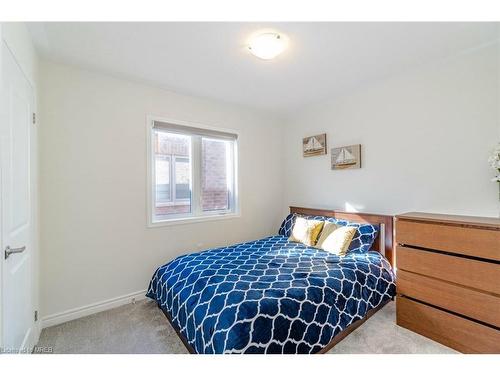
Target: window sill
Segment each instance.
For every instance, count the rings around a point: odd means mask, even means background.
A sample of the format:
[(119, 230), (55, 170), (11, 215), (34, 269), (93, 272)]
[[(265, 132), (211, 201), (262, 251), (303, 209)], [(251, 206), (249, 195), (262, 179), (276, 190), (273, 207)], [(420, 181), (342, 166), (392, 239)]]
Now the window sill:
[(172, 207), (177, 206), (190, 205), (191, 203), (192, 202), (188, 199), (184, 200), (178, 200), (174, 202), (170, 201), (164, 202), (156, 202), (156, 207)]
[(151, 228), (170, 226), (180, 225), (213, 221), (240, 218), (242, 214), (238, 213), (229, 213), (225, 214), (216, 214), (203, 216), (191, 217), (176, 218), (159, 221), (153, 222), (148, 222), (148, 227)]

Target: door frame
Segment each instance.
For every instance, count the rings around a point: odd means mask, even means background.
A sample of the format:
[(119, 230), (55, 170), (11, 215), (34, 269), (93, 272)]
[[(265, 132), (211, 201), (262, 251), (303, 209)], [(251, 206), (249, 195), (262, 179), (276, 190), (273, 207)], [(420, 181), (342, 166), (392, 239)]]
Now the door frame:
[[(30, 166), (29, 170), (30, 176), (30, 184), (29, 188), (30, 196), (30, 238), (31, 252), (30, 266), (32, 275), (30, 283), (31, 309), (39, 311), (39, 294), (38, 290), (39, 280), (39, 247), (38, 218), (38, 136), (35, 124), (31, 124), (30, 129), (30, 136), (29, 147), (30, 153), (29, 158)], [(3, 23), (0, 23), (0, 43), (5, 44), (28, 83), (31, 90), (31, 107), (32, 113), (36, 113), (37, 95), (35, 84), (21, 64), (14, 48), (5, 37), (3, 30)], [(3, 280), (4, 272), (4, 260), (0, 261), (0, 353), (4, 342), (3, 315), (3, 298), (4, 284)], [(40, 319), (37, 321), (32, 321), (31, 331), (30, 350), (37, 344), (40, 333)], [(4, 59), (2, 46), (0, 44), (0, 84), (3, 84), (3, 67)], [(2, 230), (0, 230), (0, 256), (3, 257), (6, 244), (4, 242)], [(2, 185), (0, 180), (0, 213), (2, 209)], [(2, 215), (0, 215), (0, 229), (2, 226)], [(3, 167), (0, 159), (0, 169)], [(0, 106), (5, 105), (1, 101)]]

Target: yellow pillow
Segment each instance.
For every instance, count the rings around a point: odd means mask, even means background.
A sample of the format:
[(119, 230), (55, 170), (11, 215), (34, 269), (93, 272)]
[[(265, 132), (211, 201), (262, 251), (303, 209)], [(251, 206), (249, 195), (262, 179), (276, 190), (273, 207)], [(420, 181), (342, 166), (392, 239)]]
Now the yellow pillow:
[(331, 222), (325, 222), (321, 235), (317, 242), (316, 247), (317, 247), (340, 256), (345, 256), (352, 240), (356, 232), (356, 228), (352, 227), (342, 226), (335, 224)]
[(291, 235), (289, 238), (290, 241), (300, 242), (308, 246), (314, 246), (316, 243), (319, 234), (323, 228), (324, 222), (319, 220), (308, 220), (304, 218), (297, 217), (294, 224)]

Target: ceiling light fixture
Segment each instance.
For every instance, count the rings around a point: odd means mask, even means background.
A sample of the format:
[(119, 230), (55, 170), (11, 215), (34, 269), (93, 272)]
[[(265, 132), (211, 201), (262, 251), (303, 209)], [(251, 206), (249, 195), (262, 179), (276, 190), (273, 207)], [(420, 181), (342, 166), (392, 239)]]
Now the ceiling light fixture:
[(250, 42), (248, 47), (251, 53), (255, 56), (265, 60), (269, 60), (274, 58), (284, 51), (286, 47), (286, 43), (285, 39), (282, 35), (275, 33), (262, 33), (251, 38)]

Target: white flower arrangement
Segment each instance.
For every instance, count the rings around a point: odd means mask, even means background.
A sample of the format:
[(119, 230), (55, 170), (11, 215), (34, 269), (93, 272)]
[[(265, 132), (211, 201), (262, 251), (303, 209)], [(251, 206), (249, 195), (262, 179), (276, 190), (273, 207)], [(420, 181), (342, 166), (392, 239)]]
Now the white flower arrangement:
[(495, 175), (491, 180), (491, 181), (500, 183), (500, 142), (493, 151), (491, 155), (488, 159), (488, 162), (490, 165), (495, 171)]

